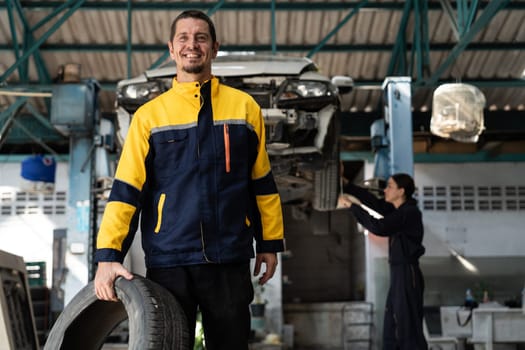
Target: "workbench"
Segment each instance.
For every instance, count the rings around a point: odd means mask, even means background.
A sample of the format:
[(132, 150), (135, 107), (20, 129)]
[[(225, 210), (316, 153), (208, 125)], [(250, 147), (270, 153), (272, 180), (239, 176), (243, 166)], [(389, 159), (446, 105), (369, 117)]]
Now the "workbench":
[(520, 308), (505, 308), (477, 308), (473, 310), (472, 317), (472, 336), (468, 341), (475, 345), (484, 345), (484, 350), (495, 350), (495, 344), (501, 344), (516, 345), (520, 343), (525, 343), (525, 312)]

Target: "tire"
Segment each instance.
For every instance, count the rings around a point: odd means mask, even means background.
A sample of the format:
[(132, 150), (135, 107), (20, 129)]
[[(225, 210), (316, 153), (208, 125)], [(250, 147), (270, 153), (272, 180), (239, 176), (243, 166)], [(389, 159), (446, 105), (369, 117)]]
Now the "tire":
[(339, 141), (341, 125), (340, 120), (341, 116), (339, 112), (335, 112), (329, 125), (328, 130), (323, 149), (324, 164), (323, 169), (315, 171), (314, 178), (314, 196), (312, 204), (313, 208), (318, 211), (331, 211), (336, 209), (338, 197), (340, 192), (340, 165), (339, 154), (340, 150)]
[(95, 294), (93, 282), (88, 283), (84, 288), (79, 291), (62, 312), (52, 328), (45, 344), (44, 350), (74, 349), (79, 350), (97, 350), (101, 348), (110, 332), (124, 320), (129, 319), (129, 350), (187, 350), (189, 346), (189, 336), (187, 324), (183, 311), (173, 295), (159, 285), (141, 276), (136, 275), (131, 281), (120, 277), (115, 282), (115, 288), (119, 301), (113, 302), (98, 300)]
[(314, 181), (314, 196), (312, 205), (314, 210), (321, 211), (328, 211), (335, 210), (339, 194), (339, 161), (334, 160), (332, 161), (326, 161), (324, 169), (316, 171)]
[(336, 111), (332, 117), (327, 130), (327, 134), (324, 141), (323, 148), (323, 157), (325, 161), (339, 160), (340, 144), (341, 125), (341, 121), (342, 115), (340, 111)]

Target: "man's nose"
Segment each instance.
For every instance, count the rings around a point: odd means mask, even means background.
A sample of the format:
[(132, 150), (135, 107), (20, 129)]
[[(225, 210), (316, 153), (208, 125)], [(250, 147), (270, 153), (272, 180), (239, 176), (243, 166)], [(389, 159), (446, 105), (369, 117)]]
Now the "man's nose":
[(195, 38), (190, 38), (188, 41), (188, 45), (192, 47), (196, 47), (198, 43), (197, 39)]

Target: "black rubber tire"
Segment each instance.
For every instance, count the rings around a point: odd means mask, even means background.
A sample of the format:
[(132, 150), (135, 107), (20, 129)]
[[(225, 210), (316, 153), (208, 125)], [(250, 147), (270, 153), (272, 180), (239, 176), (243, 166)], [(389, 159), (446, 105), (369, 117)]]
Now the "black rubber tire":
[(330, 211), (336, 209), (337, 201), (339, 194), (339, 181), (340, 177), (339, 172), (339, 161), (334, 160), (325, 162), (325, 168), (321, 170), (316, 171), (314, 175), (314, 196), (312, 204), (313, 208), (318, 211)]
[(339, 160), (340, 156), (340, 144), (341, 126), (342, 120), (341, 122), (342, 114), (340, 111), (336, 111), (332, 117), (329, 124), (322, 151), (325, 161)]
[(340, 143), (341, 121), (341, 114), (338, 110), (333, 116), (328, 128), (326, 137), (324, 141), (323, 152), (323, 168), (315, 171), (314, 176), (314, 192), (312, 202), (313, 209), (319, 211), (331, 211), (336, 209), (338, 197), (340, 192), (339, 186), (340, 174)]
[(77, 293), (61, 313), (51, 330), (45, 344), (44, 350), (72, 349), (79, 350), (97, 350), (101, 348), (110, 332), (124, 320), (129, 319), (129, 350), (187, 350), (189, 346), (189, 336), (187, 324), (183, 311), (174, 296), (161, 286), (141, 276), (136, 275), (131, 281), (119, 277), (115, 282), (115, 289), (120, 302), (101, 301), (96, 298), (93, 282), (89, 283)]

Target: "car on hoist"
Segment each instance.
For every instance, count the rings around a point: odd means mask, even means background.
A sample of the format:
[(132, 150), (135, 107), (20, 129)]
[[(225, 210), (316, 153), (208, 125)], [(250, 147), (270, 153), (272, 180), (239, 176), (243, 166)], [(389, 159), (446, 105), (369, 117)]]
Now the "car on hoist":
[[(212, 64), (212, 72), (222, 83), (244, 91), (251, 95), (260, 105), (265, 123), (266, 135), (266, 146), (281, 199), (284, 204), (310, 204), (314, 209), (322, 211), (334, 209), (337, 201), (339, 181), (339, 143), (341, 104), (341, 97), (351, 91), (353, 84), (351, 77), (337, 76), (331, 79), (319, 73), (318, 66), (309, 58), (272, 55), (238, 54), (218, 55)], [(117, 85), (117, 117), (120, 142), (124, 138), (131, 119), (138, 107), (172, 87), (172, 78), (176, 75), (176, 65), (171, 62), (163, 66), (149, 70), (137, 77), (120, 81)]]

